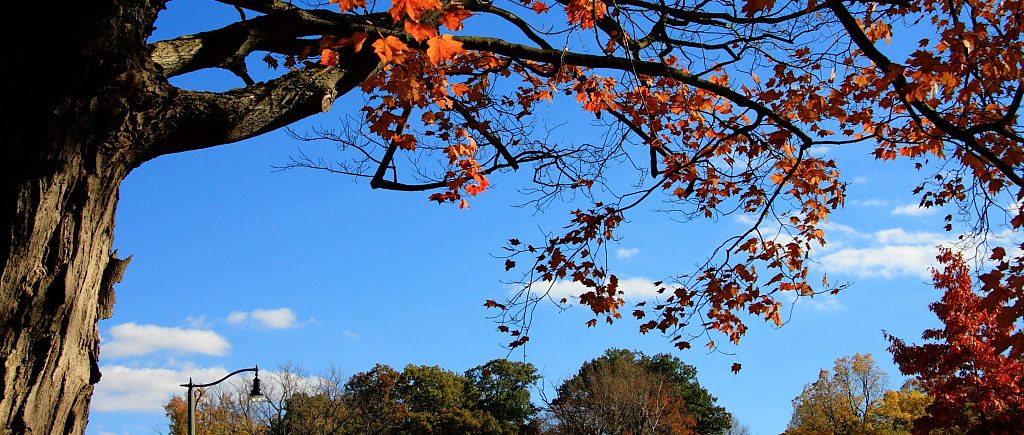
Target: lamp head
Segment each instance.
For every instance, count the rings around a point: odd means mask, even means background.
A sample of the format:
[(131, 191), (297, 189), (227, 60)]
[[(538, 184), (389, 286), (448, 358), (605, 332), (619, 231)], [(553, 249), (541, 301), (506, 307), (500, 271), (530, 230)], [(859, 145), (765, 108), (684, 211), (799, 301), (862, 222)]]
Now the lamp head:
[(250, 394), (250, 401), (263, 401), (266, 397), (261, 393), (260, 380), (258, 377), (258, 371), (257, 374), (253, 381), (253, 385)]

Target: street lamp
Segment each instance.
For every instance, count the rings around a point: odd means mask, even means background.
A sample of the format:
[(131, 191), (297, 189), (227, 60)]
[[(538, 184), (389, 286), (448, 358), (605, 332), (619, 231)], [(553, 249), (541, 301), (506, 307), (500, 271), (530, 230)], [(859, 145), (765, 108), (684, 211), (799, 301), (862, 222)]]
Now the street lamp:
[(264, 399), (260, 386), (260, 380), (258, 376), (258, 366), (251, 368), (239, 369), (214, 382), (203, 384), (194, 384), (191, 378), (187, 384), (181, 384), (182, 387), (187, 387), (188, 419), (188, 435), (195, 435), (195, 412), (196, 400), (194, 396), (194, 389), (209, 387), (218, 384), (239, 373), (252, 371), (255, 372), (252, 389), (249, 395), (251, 401), (259, 401)]

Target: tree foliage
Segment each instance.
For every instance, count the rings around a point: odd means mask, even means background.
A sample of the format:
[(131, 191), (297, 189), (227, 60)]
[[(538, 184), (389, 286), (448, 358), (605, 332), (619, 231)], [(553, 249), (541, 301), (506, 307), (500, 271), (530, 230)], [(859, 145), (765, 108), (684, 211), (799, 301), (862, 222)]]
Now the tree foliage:
[[(335, 435), (340, 434), (447, 434), (472, 433), (500, 435), (525, 433), (538, 410), (531, 404), (529, 391), (539, 378), (531, 364), (498, 359), (469, 370), (463, 375), (435, 366), (407, 365), (401, 373), (386, 365), (378, 364), (368, 371), (358, 373), (344, 380), (334, 370), (323, 376), (308, 376), (305, 372), (290, 366), (271, 374), (263, 385), (268, 401), (251, 404), (245, 391), (211, 390), (210, 394), (202, 393), (197, 403), (197, 434)], [(187, 405), (184, 399), (175, 397), (165, 406), (172, 434), (185, 434)]]
[(1019, 430), (1024, 419), (1024, 360), (1008, 355), (1006, 349), (1019, 328), (1013, 323), (1005, 323), (1004, 318), (1014, 318), (1014, 310), (998, 300), (988, 299), (975, 292), (971, 277), (971, 270), (960, 252), (944, 249), (938, 257), (943, 269), (933, 271), (934, 287), (943, 291), (942, 298), (929, 306), (943, 323), (942, 329), (927, 329), (921, 337), (932, 342), (920, 345), (910, 345), (895, 337), (889, 337), (894, 359), (904, 374), (916, 376), (933, 401), (927, 406), (928, 416), (917, 421), (916, 428), (923, 433), (933, 429), (955, 427), (970, 433), (1011, 433)]
[[(503, 171), (529, 172), (538, 203), (575, 195), (590, 202), (572, 213), (567, 230), (533, 244), (510, 240), (507, 268), (522, 265), (524, 289), (508, 301), (486, 303), (501, 310), (510, 347), (528, 342), (531, 306), (549, 295), (544, 284), (569, 279), (586, 287), (577, 300), (595, 313), (590, 325), (621, 318), (626, 303), (604, 252), (619, 227), (639, 204), (660, 199), (684, 221), (742, 212), (753, 217), (750, 227), (708, 249), (696, 268), (672, 271), (657, 303), (632, 309), (642, 332), (661, 331), (681, 349), (709, 329), (736, 343), (747, 329), (748, 315), (781, 325), (785, 297), (838, 290), (812, 272), (812, 251), (827, 241), (822, 223), (846, 201), (840, 164), (811, 150), (821, 146), (863, 146), (881, 160), (914, 159), (926, 173), (917, 191), (923, 207), (955, 205), (963, 216), (947, 216), (947, 230), (964, 233), (964, 244), (991, 250), (994, 265), (981, 276), (981, 294), (988, 305), (1007, 307), (995, 321), (1005, 329), (1023, 316), (1024, 258), (1019, 243), (986, 236), (1024, 227), (1024, 138), (1019, 113), (1024, 94), (1020, 79), (1024, 49), (1019, 1), (726, 0), (653, 2), (645, 0), (392, 1), (333, 0), (327, 9), (276, 0), (215, 0), (240, 10), (239, 20), (198, 33), (151, 41), (155, 21), (169, 2), (112, 0), (99, 7), (82, 4), (59, 8), (36, 2), (18, 2), (9, 13), (35, 25), (19, 36), (12, 59), (34, 59), (40, 47), (53, 47), (60, 67), (45, 63), (18, 65), (7, 85), (10, 100), (23, 102), (12, 121), (11, 146), (0, 147), (0, 228), (8, 229), (0, 245), (0, 324), (25, 326), (5, 329), (1, 353), (8, 356), (0, 404), (3, 429), (18, 432), (83, 431), (92, 384), (99, 381), (97, 321), (113, 315), (114, 289), (127, 263), (111, 253), (118, 184), (134, 169), (156, 157), (242, 141), (331, 108), (342, 94), (362, 92), (366, 104), (354, 110), (350, 128), (308, 137), (336, 139), (347, 156), (335, 165), (316, 158), (298, 158), (296, 163), (365, 178), (373, 188), (430, 192), (430, 200), (467, 207)], [(568, 100), (607, 131), (598, 142), (548, 140), (541, 122), (556, 98)], [(239, 87), (220, 93), (174, 87), (170, 78), (218, 67), (237, 74)], [(998, 346), (1017, 359), (1024, 353), (1024, 332), (1017, 330)], [(263, 58), (277, 73), (261, 83), (246, 70), (252, 59)]]
[(823, 433), (842, 434), (908, 434), (911, 422), (923, 415), (928, 398), (915, 384), (909, 383), (898, 391), (888, 390), (888, 377), (875, 363), (871, 354), (857, 354), (851, 357), (843, 357), (836, 360), (833, 371), (821, 370), (817, 381), (806, 385), (801, 394), (793, 400), (793, 413), (786, 434), (819, 434)]
[(724, 433), (732, 424), (731, 415), (723, 408), (715, 405), (715, 398), (698, 384), (696, 377), (696, 369), (669, 355), (660, 354), (650, 358), (642, 353), (619, 349), (610, 349), (602, 356), (585, 363), (576, 375), (562, 383), (557, 390), (557, 396), (551, 403), (550, 409), (555, 421), (556, 433), (577, 434), (711, 434)]

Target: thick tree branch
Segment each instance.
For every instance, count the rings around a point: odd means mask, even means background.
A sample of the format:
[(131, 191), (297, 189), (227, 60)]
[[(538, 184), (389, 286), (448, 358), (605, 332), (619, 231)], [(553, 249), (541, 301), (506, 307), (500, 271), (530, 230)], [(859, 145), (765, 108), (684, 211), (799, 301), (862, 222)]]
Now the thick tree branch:
[(297, 70), (275, 80), (221, 93), (188, 91), (180, 90), (158, 121), (168, 126), (169, 135), (155, 139), (153, 146), (143, 153), (144, 161), (161, 155), (210, 147), (242, 140), (282, 127), (322, 111), (323, 98), (335, 98), (355, 88), (374, 72), (378, 64), (378, 57), (370, 52), (357, 54), (347, 64), (348, 68), (324, 67), (313, 67)]
[(152, 59), (162, 67), (165, 75), (171, 77), (206, 68), (225, 67), (233, 61), (241, 60), (254, 51), (262, 51), (298, 55), (318, 42), (299, 38), (328, 34), (337, 35), (352, 34), (352, 29), (346, 20), (350, 17), (324, 11), (313, 11), (295, 10), (287, 12), (276, 13), (234, 23), (220, 29), (158, 42), (152, 44)]
[(685, 84), (714, 93), (771, 120), (781, 127), (791, 132), (799, 138), (802, 146), (810, 146), (815, 140), (791, 121), (776, 112), (729, 87), (714, 83), (682, 70), (661, 63), (608, 56), (596, 55), (559, 50), (546, 50), (513, 43), (496, 38), (486, 37), (460, 36), (455, 38), (463, 43), (466, 49), (485, 51), (514, 58), (556, 64), (562, 64), (601, 69), (611, 69), (634, 72), (642, 75), (671, 78)]
[[(1024, 189), (1024, 179), (1019, 175), (1014, 167), (1003, 160), (991, 150), (979, 143), (976, 137), (967, 130), (953, 123), (924, 101), (917, 100), (906, 102), (922, 114), (932, 123), (949, 136), (963, 143), (967, 150), (990, 164), (1011, 182), (1019, 188)], [(887, 74), (893, 71), (900, 70), (904, 67), (893, 62), (884, 54), (874, 46), (873, 42), (867, 36), (855, 18), (840, 0), (827, 0), (827, 5), (831, 9), (859, 49), (873, 62), (880, 71)], [(905, 99), (909, 83), (903, 74), (895, 74), (892, 83), (894, 89)]]

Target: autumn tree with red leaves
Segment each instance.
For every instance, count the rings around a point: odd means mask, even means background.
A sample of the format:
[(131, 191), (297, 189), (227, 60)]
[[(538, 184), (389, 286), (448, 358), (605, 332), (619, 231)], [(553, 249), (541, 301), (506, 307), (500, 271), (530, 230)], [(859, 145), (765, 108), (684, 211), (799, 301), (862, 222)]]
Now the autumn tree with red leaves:
[[(1020, 69), (1022, 64), (1021, 1), (793, 0), (641, 0), (393, 1), (335, 0), (321, 8), (276, 0), (210, 0), (239, 10), (239, 20), (196, 34), (151, 41), (154, 26), (167, 0), (109, 0), (66, 3), (14, 2), (5, 13), (29, 25), (13, 37), (4, 95), (18, 104), (0, 152), (0, 310), (2, 367), (0, 389), (0, 433), (82, 433), (94, 384), (100, 380), (97, 320), (113, 315), (114, 290), (129, 262), (111, 251), (119, 185), (130, 172), (152, 158), (242, 141), (330, 109), (342, 94), (362, 93), (367, 104), (351, 111), (358, 121), (340, 134), (311, 134), (338, 140), (347, 154), (335, 165), (314, 159), (295, 162), (368, 180), (371, 188), (429, 192), (430, 200), (467, 207), (503, 171), (531, 173), (537, 202), (572, 196), (591, 200), (572, 215), (568, 230), (535, 243), (510, 242), (507, 269), (522, 264), (524, 290), (510, 300), (488, 303), (501, 311), (511, 347), (527, 343), (531, 306), (548, 296), (544, 283), (570, 279), (587, 287), (578, 300), (595, 312), (590, 324), (621, 318), (626, 304), (603, 252), (628, 214), (645, 201), (662, 200), (683, 219), (714, 219), (734, 212), (753, 215), (751, 226), (706, 252), (701, 266), (665, 272), (678, 277), (662, 287), (663, 298), (650, 306), (630, 307), (643, 332), (660, 331), (682, 349), (708, 329), (738, 343), (753, 316), (780, 325), (783, 296), (833, 291), (812, 271), (811, 252), (827, 240), (822, 224), (846, 199), (838, 163), (810, 152), (816, 146), (858, 146), (882, 159), (917, 159), (923, 170), (936, 170), (918, 190), (923, 206), (958, 204), (963, 229), (968, 244), (994, 231), (1024, 227)], [(1023, 315), (1024, 259), (1006, 245), (983, 280), (986, 303), (1008, 306), (997, 322), (1010, 325)], [(564, 96), (607, 131), (601, 144), (545, 140), (542, 107)], [(221, 93), (183, 89), (168, 80), (191, 72), (220, 68), (236, 74), (238, 87)], [(253, 59), (264, 59), (279, 74), (264, 82), (255, 82), (246, 68)], [(1024, 349), (1024, 335), (1016, 331), (1005, 347), (1016, 358)], [(886, 44), (892, 38), (919, 47), (904, 57)], [(608, 173), (635, 175), (624, 186)]]
[(1001, 320), (1013, 310), (1002, 303), (992, 304), (975, 291), (970, 270), (961, 253), (946, 249), (937, 257), (944, 269), (933, 271), (934, 286), (944, 292), (940, 301), (932, 303), (930, 307), (944, 324), (943, 329), (927, 329), (921, 337), (932, 342), (920, 345), (909, 345), (899, 338), (889, 336), (894, 359), (904, 374), (915, 376), (933, 399), (926, 409), (928, 414), (915, 422), (915, 433), (928, 433), (930, 429), (955, 428), (971, 433), (1017, 433), (1024, 418), (1024, 360), (1007, 355), (1008, 340), (1020, 329)]

